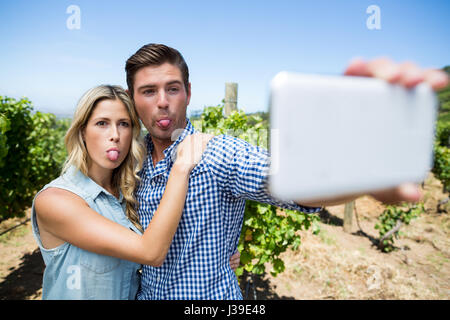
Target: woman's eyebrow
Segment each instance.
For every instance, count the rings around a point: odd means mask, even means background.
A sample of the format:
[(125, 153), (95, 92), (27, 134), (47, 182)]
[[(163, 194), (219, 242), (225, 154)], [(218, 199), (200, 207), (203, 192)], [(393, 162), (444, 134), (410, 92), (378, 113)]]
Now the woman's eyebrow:
[(102, 120), (110, 120), (110, 118), (104, 117), (97, 117), (92, 119), (93, 121)]
[[(112, 118), (104, 117), (98, 117), (91, 119), (94, 121), (102, 120), (106, 120), (110, 121), (111, 119)], [(117, 121), (131, 121), (131, 119), (129, 118), (119, 118), (121, 119), (117, 119)]]

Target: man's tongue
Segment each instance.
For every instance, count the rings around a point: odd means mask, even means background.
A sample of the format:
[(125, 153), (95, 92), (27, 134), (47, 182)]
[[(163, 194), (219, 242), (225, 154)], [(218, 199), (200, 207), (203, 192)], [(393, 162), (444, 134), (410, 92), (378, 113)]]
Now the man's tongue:
[(166, 119), (162, 119), (164, 120), (159, 120), (158, 123), (161, 127), (166, 128), (170, 125), (171, 121), (172, 120)]
[(112, 150), (107, 152), (107, 156), (109, 160), (113, 161), (117, 160), (119, 156), (119, 152), (115, 150)]

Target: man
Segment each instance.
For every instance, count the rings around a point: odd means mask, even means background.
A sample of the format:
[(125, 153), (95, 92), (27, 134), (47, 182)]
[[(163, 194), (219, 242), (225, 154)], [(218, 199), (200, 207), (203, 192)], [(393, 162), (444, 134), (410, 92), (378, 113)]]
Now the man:
[[(242, 225), (246, 198), (290, 209), (311, 213), (320, 211), (321, 207), (345, 203), (361, 195), (356, 195), (307, 203), (281, 202), (270, 196), (267, 190), (267, 178), (269, 170), (269, 155), (267, 151), (236, 138), (223, 135), (213, 138), (210, 142), (202, 160), (192, 172), (183, 215), (164, 264), (157, 268), (144, 265), (139, 299), (243, 299), (235, 276), (228, 263), (237, 246)], [(149, 133), (146, 139), (148, 155), (141, 173), (142, 180), (136, 194), (139, 205), (138, 213), (143, 227), (147, 227), (162, 196), (173, 161), (176, 147), (186, 136), (193, 133), (194, 129), (185, 114), (192, 94), (188, 68), (181, 54), (175, 49), (159, 44), (151, 44), (142, 47), (127, 60), (126, 67), (128, 91), (134, 101), (139, 116)], [(447, 86), (448, 79), (445, 74), (435, 70), (423, 71), (411, 63), (397, 65), (385, 58), (366, 63), (361, 60), (354, 60), (346, 70), (345, 75), (376, 76), (392, 83), (400, 83), (407, 87), (412, 87), (426, 80), (436, 89)], [(390, 203), (401, 201), (417, 201), (421, 198), (416, 185), (407, 185), (371, 194), (378, 200)], [(172, 138), (179, 129), (184, 129), (178, 137)]]

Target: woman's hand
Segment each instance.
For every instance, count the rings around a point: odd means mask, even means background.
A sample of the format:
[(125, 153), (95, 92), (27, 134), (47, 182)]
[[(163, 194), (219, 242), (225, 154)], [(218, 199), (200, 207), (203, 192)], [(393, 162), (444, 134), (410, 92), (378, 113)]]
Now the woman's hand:
[(208, 143), (214, 135), (205, 134), (201, 133), (196, 133), (186, 137), (179, 145), (177, 149), (175, 162), (174, 166), (181, 168), (190, 172), (202, 159), (203, 153), (206, 149)]
[(239, 267), (240, 261), (240, 253), (239, 251), (235, 251), (237, 252), (231, 256), (230, 261), (230, 266), (233, 271), (237, 271), (235, 270)]

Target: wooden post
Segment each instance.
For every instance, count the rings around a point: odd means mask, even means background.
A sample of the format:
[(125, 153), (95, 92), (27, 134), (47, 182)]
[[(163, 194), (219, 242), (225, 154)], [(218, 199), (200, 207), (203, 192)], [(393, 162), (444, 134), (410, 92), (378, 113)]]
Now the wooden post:
[(226, 117), (230, 115), (232, 111), (237, 110), (237, 98), (238, 84), (236, 83), (225, 83), (225, 96), (224, 103), (225, 101), (224, 109), (225, 115)]
[(349, 233), (353, 232), (352, 231), (352, 220), (354, 208), (354, 201), (352, 201), (350, 202), (345, 204), (344, 215), (344, 220), (343, 224), (344, 232)]

